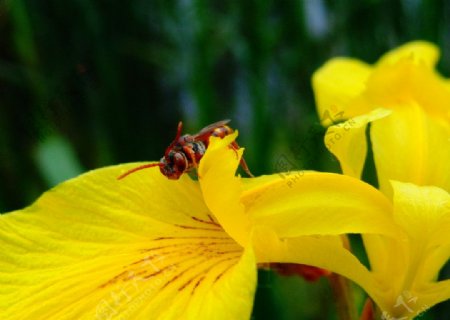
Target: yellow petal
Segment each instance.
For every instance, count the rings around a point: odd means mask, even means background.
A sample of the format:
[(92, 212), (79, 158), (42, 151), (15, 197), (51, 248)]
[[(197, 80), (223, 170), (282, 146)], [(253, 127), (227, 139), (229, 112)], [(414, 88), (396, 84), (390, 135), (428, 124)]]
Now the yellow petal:
[(218, 279), (214, 285), (210, 287), (203, 286), (203, 297), (197, 299), (196, 303), (190, 303), (195, 308), (187, 308), (184, 319), (203, 319), (207, 320), (212, 319), (223, 320), (236, 319), (249, 319), (251, 315), (257, 280), (257, 268), (256, 259), (252, 249), (250, 247), (246, 249), (239, 262), (235, 265), (225, 274)]
[[(371, 267), (374, 277), (378, 283), (388, 289), (377, 299), (382, 302), (382, 310), (393, 317), (415, 316), (436, 304), (449, 298), (450, 292), (448, 281), (435, 282), (439, 271), (448, 260), (450, 256), (450, 195), (445, 191), (435, 187), (421, 187), (408, 183), (392, 182), (394, 190), (394, 217), (397, 224), (401, 226), (407, 236), (404, 241), (400, 241), (369, 235), (364, 235), (364, 244), (371, 263)], [(406, 302), (409, 310), (397, 303), (402, 299)]]
[[(442, 281), (437, 283), (433, 283), (421, 289), (420, 297), (421, 305), (425, 307), (423, 311), (424, 311), (436, 304), (450, 300), (450, 279)], [(419, 316), (420, 314), (422, 312), (419, 312)], [(418, 309), (421, 311), (423, 310)]]
[(220, 224), (229, 235), (244, 247), (248, 241), (250, 229), (250, 221), (244, 211), (244, 207), (240, 202), (240, 195), (242, 191), (242, 186), (241, 177), (234, 176), (244, 149), (234, 150), (228, 146), (237, 138), (237, 131), (233, 134), (222, 138), (210, 137), (210, 143), (205, 154), (202, 159), (199, 166), (199, 179), (205, 202)]
[[(438, 273), (441, 268), (450, 257), (450, 196), (448, 192), (434, 186), (420, 187), (410, 183), (403, 183), (392, 181), (394, 192), (394, 217), (396, 221), (405, 231), (408, 235), (410, 242), (411, 250), (409, 263), (414, 272), (406, 282), (417, 282), (421, 283), (436, 279)], [(434, 257), (441, 251), (441, 260), (429, 259), (430, 254)]]
[(377, 65), (391, 65), (395, 64), (400, 60), (407, 58), (422, 63), (426, 65), (431, 69), (435, 66), (439, 58), (439, 48), (435, 45), (429, 42), (423, 41), (414, 41), (405, 44), (385, 54), (381, 57), (377, 63)]
[[(127, 318), (152, 319), (212, 319), (249, 318), (255, 284), (255, 263), (251, 251), (243, 255), (243, 249), (223, 230), (204, 204), (198, 184), (186, 176), (177, 181), (168, 180), (155, 168), (136, 173), (118, 182), (116, 177), (137, 164), (132, 164), (96, 170), (62, 184), (45, 194), (33, 205), (23, 210), (0, 216), (0, 319), (122, 319)], [(210, 305), (204, 306), (203, 301), (210, 301)]]
[(369, 113), (353, 118), (343, 123), (329, 127), (324, 138), (325, 144), (329, 151), (337, 157), (340, 163), (343, 173), (353, 177), (360, 178), (364, 165), (367, 151), (366, 128), (368, 123), (388, 116), (391, 112), (385, 109), (377, 109)]
[(430, 115), (443, 122), (448, 124), (450, 121), (448, 101), (450, 101), (450, 90), (446, 87), (444, 79), (424, 62), (422, 60), (416, 61), (411, 58), (405, 58), (392, 65), (387, 64), (383, 64), (375, 68), (367, 82), (367, 89), (364, 95), (370, 101), (372, 105), (377, 105), (381, 107), (395, 109), (399, 106), (414, 101), (418, 104)]
[(347, 233), (372, 233), (398, 236), (398, 230), (393, 224), (391, 202), (376, 189), (357, 179), (337, 174), (308, 172), (291, 172), (290, 175), (296, 180), (287, 180), (277, 175), (273, 175), (261, 180), (261, 184), (243, 192), (241, 200), (245, 206), (246, 212), (255, 226), (266, 226), (272, 229), (281, 237), (293, 237), (305, 235), (335, 235)]
[(406, 236), (402, 230), (399, 230), (399, 235), (401, 234), (403, 239), (388, 238), (380, 235), (366, 234), (362, 235), (365, 251), (369, 260), (371, 270), (373, 277), (384, 289), (381, 294), (382, 295), (377, 297), (379, 307), (383, 305), (383, 309), (391, 307), (394, 303), (398, 296), (399, 292), (402, 292), (404, 276), (409, 255), (409, 249)]
[(369, 65), (355, 59), (343, 58), (335, 58), (328, 62), (314, 73), (312, 80), (316, 103), (318, 113), (323, 125), (329, 125), (335, 122), (350, 118), (358, 114), (362, 114), (370, 111), (371, 107), (360, 100), (357, 104), (357, 108), (350, 110), (351, 105), (355, 104), (354, 100), (363, 93), (366, 87), (366, 82), (371, 73), (372, 69)]
[(258, 261), (262, 263), (278, 262), (283, 263), (294, 263), (305, 264), (329, 270), (349, 278), (360, 286), (374, 298), (378, 305), (383, 305), (383, 300), (379, 300), (385, 288), (379, 286), (365, 266), (349, 251), (342, 246), (342, 244), (336, 241), (336, 237), (314, 237), (308, 236), (292, 238), (279, 238), (275, 232), (266, 227), (257, 227), (254, 230), (252, 239)]
[(379, 305), (382, 311), (382, 318), (387, 319), (403, 319), (408, 320), (417, 319), (436, 304), (446, 301), (450, 298), (450, 279), (436, 283), (424, 284), (419, 287), (407, 289), (398, 292), (394, 296), (390, 297), (383, 295), (378, 299), (383, 303)]
[(450, 125), (444, 126), (433, 118), (426, 114), (422, 107), (411, 101), (410, 103), (397, 106), (391, 115), (373, 123), (370, 134), (372, 143), (380, 188), (386, 195), (391, 195), (392, 191), (389, 181), (391, 179), (406, 182), (410, 182), (420, 185), (434, 185), (450, 191)]
[[(417, 316), (426, 309), (448, 298), (450, 294), (450, 290), (435, 281), (439, 271), (448, 260), (450, 255), (450, 197), (446, 191), (435, 187), (420, 187), (407, 183), (393, 182), (394, 190), (394, 217), (396, 222), (402, 229), (406, 236), (403, 240), (383, 237), (376, 235), (363, 235), (365, 249), (370, 261), (372, 276), (379, 286), (385, 288), (380, 292), (375, 291), (373, 296), (385, 314), (392, 317)], [(408, 309), (398, 303), (402, 299), (407, 303)]]

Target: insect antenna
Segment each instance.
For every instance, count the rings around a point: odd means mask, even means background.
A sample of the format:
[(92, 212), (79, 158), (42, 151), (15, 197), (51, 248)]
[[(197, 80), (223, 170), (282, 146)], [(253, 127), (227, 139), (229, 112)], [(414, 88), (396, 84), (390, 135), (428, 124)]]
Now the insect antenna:
[(165, 165), (161, 163), (153, 163), (151, 164), (147, 164), (136, 167), (126, 172), (118, 177), (117, 176), (117, 180), (120, 180), (135, 172), (139, 171), (143, 169), (149, 168), (157, 166), (161, 167)]

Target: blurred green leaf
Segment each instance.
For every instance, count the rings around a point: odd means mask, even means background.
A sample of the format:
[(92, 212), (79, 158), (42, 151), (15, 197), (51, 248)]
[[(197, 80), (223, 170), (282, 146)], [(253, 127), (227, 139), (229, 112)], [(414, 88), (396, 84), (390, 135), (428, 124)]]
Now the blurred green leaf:
[(73, 149), (66, 139), (55, 135), (47, 138), (37, 146), (36, 161), (39, 169), (49, 187), (52, 187), (61, 182), (76, 176), (80, 174), (84, 171), (77, 158)]

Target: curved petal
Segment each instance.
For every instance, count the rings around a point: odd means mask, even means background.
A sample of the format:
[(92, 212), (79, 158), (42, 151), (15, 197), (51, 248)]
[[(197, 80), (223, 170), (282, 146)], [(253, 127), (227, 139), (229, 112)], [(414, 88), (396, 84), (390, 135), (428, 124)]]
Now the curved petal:
[(329, 127), (324, 138), (325, 144), (329, 151), (337, 157), (340, 163), (343, 173), (356, 178), (360, 178), (364, 165), (367, 151), (366, 128), (368, 123), (386, 117), (392, 112), (385, 109), (377, 109), (367, 114), (356, 117), (339, 124)]
[(413, 101), (420, 105), (428, 114), (440, 121), (448, 124), (450, 120), (449, 112), (450, 90), (446, 87), (444, 79), (424, 62), (422, 60), (416, 61), (411, 57), (409, 58), (405, 57), (392, 65), (383, 64), (375, 68), (371, 75), (367, 81), (367, 89), (364, 95), (372, 104), (387, 108), (397, 109), (399, 105), (403, 105)]
[(450, 146), (450, 125), (444, 126), (426, 114), (422, 107), (411, 101), (410, 104), (399, 105), (391, 115), (377, 121), (372, 124), (370, 135), (374, 153), (374, 159), (377, 170), (380, 189), (386, 194), (390, 196), (392, 191), (389, 181), (391, 179), (406, 182), (410, 182), (420, 185), (434, 185), (450, 191)]
[(405, 44), (395, 49), (390, 51), (382, 56), (377, 63), (377, 66), (384, 65), (392, 65), (405, 58), (411, 59), (424, 64), (431, 69), (435, 66), (439, 58), (439, 48), (435, 45), (429, 42), (423, 41), (413, 41)]
[(325, 269), (337, 273), (346, 277), (353, 281), (363, 288), (376, 302), (380, 306), (384, 306), (384, 301), (380, 298), (387, 288), (382, 288), (374, 279), (369, 270), (349, 251), (342, 246), (342, 244), (336, 241), (337, 237), (314, 237), (308, 236), (292, 238), (279, 238), (275, 232), (266, 227), (258, 227), (254, 229), (252, 239), (255, 252), (259, 263), (296, 263), (309, 265)]
[[(439, 188), (430, 186), (424, 187), (420, 187), (410, 183), (404, 183), (393, 181), (394, 197), (394, 217), (396, 221), (405, 231), (409, 237), (410, 245), (410, 259), (409, 263), (411, 271), (408, 279), (404, 283), (411, 283), (415, 282), (419, 284), (435, 280), (441, 268), (450, 257), (450, 196), (448, 192)], [(440, 262), (442, 264), (436, 265), (436, 259), (429, 260), (430, 255), (434, 256), (439, 255), (443, 258)]]
[(364, 234), (362, 236), (366, 253), (370, 263), (370, 269), (377, 282), (385, 288), (381, 295), (378, 298), (379, 301), (384, 301), (385, 308), (388, 308), (394, 304), (399, 292), (402, 292), (405, 276), (405, 271), (408, 267), (409, 251), (408, 243), (406, 237), (401, 240), (370, 234)]
[[(369, 258), (374, 279), (381, 285), (388, 289), (377, 300), (383, 301), (383, 310), (392, 316), (412, 315), (411, 312), (421, 313), (426, 309), (448, 298), (450, 291), (440, 284), (442, 282), (434, 282), (440, 270), (450, 257), (450, 197), (447, 192), (436, 187), (421, 187), (408, 183), (392, 182), (394, 190), (394, 216), (396, 223), (400, 226), (407, 236), (403, 241), (399, 241), (375, 235), (363, 235), (365, 248)], [(399, 307), (398, 300), (413, 298), (416, 303), (410, 306), (411, 313), (404, 309)]]
[(221, 139), (222, 138), (211, 137), (208, 148), (199, 165), (199, 180), (205, 202), (220, 224), (229, 235), (244, 247), (248, 241), (250, 230), (250, 222), (247, 215), (245, 214), (244, 207), (240, 201), (240, 196), (242, 189), (241, 177), (234, 176), (236, 171), (244, 149), (236, 150), (230, 148), (230, 144), (237, 138), (237, 132)]
[(373, 233), (399, 237), (399, 232), (392, 219), (392, 206), (389, 200), (377, 190), (369, 185), (356, 179), (342, 175), (326, 173), (302, 172), (291, 172), (291, 175), (299, 175), (295, 183), (289, 184), (278, 175), (270, 175), (271, 179), (266, 178), (260, 182), (265, 183), (246, 190), (242, 195), (241, 199), (254, 226), (266, 226), (272, 229), (281, 237), (293, 237), (305, 235), (335, 235), (347, 233)]
[(419, 288), (413, 288), (399, 292), (382, 308), (383, 312), (383, 319), (406, 319), (410, 320), (420, 318), (423, 314), (425, 312), (437, 304), (445, 301), (450, 298), (450, 280), (424, 285)]
[[(137, 164), (131, 164), (96, 170), (60, 185), (45, 194), (28, 208), (0, 216), (0, 319), (111, 319), (138, 318), (179, 319), (227, 319), (242, 315), (242, 319), (247, 319), (251, 309), (253, 292), (256, 284), (254, 259), (251, 252), (243, 254), (243, 249), (223, 231), (202, 200), (199, 186), (187, 176), (178, 181), (168, 180), (156, 170), (148, 170), (134, 174), (126, 179), (117, 182), (116, 177)], [(215, 307), (219, 310), (226, 308), (228, 313), (216, 314)], [(207, 307), (203, 305), (204, 300), (212, 303)]]
[(419, 310), (422, 312), (432, 307), (432, 306), (442, 302), (450, 300), (450, 279), (448, 280), (442, 281), (435, 283), (429, 285), (424, 288), (421, 288), (421, 305), (424, 306), (424, 310)]
[(370, 111), (370, 106), (366, 105), (361, 100), (358, 104), (358, 108), (353, 111), (349, 109), (350, 106), (357, 97), (362, 94), (366, 87), (366, 82), (371, 73), (372, 69), (369, 65), (355, 59), (343, 58), (334, 58), (328, 62), (314, 73), (312, 80), (318, 114), (324, 126), (332, 124), (334, 122), (350, 118), (358, 114), (362, 114)]

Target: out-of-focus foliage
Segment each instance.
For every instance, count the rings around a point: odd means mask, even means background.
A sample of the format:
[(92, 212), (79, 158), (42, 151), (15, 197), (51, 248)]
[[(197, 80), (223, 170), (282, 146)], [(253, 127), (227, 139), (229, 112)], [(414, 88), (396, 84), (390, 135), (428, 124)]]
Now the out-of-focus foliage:
[[(324, 130), (318, 124), (310, 83), (311, 74), (329, 58), (339, 55), (353, 56), (372, 63), (385, 51), (407, 41), (421, 38), (435, 43), (443, 50), (439, 68), (446, 77), (450, 71), (450, 3), (446, 1), (407, 0), (399, 1), (378, 0), (230, 1), (183, 0), (173, 1), (144, 0), (116, 1), (70, 0), (60, 1), (2, 0), (0, 8), (0, 213), (25, 206), (54, 184), (86, 170), (117, 163), (142, 160), (158, 160), (175, 134), (177, 122), (183, 119), (186, 132), (193, 133), (210, 123), (223, 119), (232, 119), (231, 126), (240, 130), (239, 143), (246, 148), (245, 158), (254, 174), (261, 174), (301, 168), (336, 172), (339, 167), (322, 145)], [(334, 313), (329, 290), (325, 284), (302, 287), (307, 293), (293, 297), (292, 284), (263, 271), (255, 309), (255, 318), (302, 319), (323, 319)], [(424, 314), (422, 319), (444, 319), (450, 312), (448, 305)], [(373, 181), (369, 162), (365, 174), (369, 181)]]

